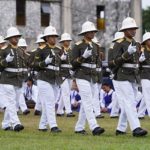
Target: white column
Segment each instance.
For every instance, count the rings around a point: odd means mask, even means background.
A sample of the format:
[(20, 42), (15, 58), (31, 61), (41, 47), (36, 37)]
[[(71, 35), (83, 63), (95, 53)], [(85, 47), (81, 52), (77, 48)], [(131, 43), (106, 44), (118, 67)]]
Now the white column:
[(142, 13), (141, 0), (131, 0), (131, 15), (135, 20), (137, 24), (139, 27), (138, 31), (137, 29), (136, 37), (135, 37), (137, 41), (141, 41), (142, 37)]
[(72, 0), (63, 0), (63, 1), (62, 5), (63, 3), (62, 8), (62, 19), (63, 27), (62, 32), (66, 32), (70, 34), (72, 34), (72, 17), (71, 6)]

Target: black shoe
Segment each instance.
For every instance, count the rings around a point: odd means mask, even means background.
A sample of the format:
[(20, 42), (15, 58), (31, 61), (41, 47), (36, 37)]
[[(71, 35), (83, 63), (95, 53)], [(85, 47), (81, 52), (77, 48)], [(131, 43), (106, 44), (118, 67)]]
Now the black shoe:
[(141, 120), (146, 119), (143, 117), (137, 117)]
[(116, 130), (116, 134), (115, 132), (116, 136), (119, 135), (123, 135), (127, 133), (119, 130)]
[(38, 129), (40, 131), (45, 132), (49, 129)]
[(101, 134), (105, 132), (104, 128), (98, 127), (96, 127), (92, 132), (93, 135), (96, 136)]
[(77, 134), (87, 135), (88, 133), (84, 130), (80, 130), (82, 131), (75, 131), (76, 135)]
[(24, 126), (20, 124), (18, 124), (14, 127), (14, 131), (18, 131), (18, 132), (24, 129)]
[(51, 132), (56, 133), (63, 132), (57, 127), (53, 127), (52, 129), (51, 127)]
[(23, 115), (26, 115), (30, 113), (30, 111), (31, 110), (27, 109), (23, 112)]
[(39, 116), (41, 115), (41, 111), (37, 110), (35, 110), (34, 115)]
[(110, 118), (115, 119), (115, 118), (119, 118), (119, 116), (110, 116)]
[(14, 129), (11, 127), (7, 127), (3, 130), (6, 131), (12, 131)]
[(63, 117), (65, 115), (63, 114), (56, 114), (57, 117)]
[(133, 130), (133, 136), (140, 137), (141, 136), (145, 136), (148, 132), (145, 130), (139, 127)]
[(96, 119), (100, 119), (105, 117), (101, 114), (97, 116), (96, 115)]
[(72, 113), (69, 113), (65, 116), (68, 117), (74, 117), (76, 116)]

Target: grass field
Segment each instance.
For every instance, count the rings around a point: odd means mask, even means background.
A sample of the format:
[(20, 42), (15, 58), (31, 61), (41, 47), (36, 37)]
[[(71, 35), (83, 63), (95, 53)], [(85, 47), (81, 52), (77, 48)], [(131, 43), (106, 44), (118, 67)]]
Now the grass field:
[[(0, 133), (0, 150), (150, 150), (150, 133), (148, 136), (140, 138), (134, 137), (132, 135), (129, 129), (128, 130), (126, 135), (118, 136), (115, 135), (115, 130), (117, 123), (117, 119), (110, 119), (108, 115), (105, 115), (105, 118), (103, 119), (98, 120), (98, 122), (101, 126), (105, 128), (106, 132), (103, 135), (99, 136), (92, 136), (92, 135), (87, 125), (87, 130), (89, 134), (85, 136), (81, 135), (76, 135), (74, 132), (74, 128), (77, 118), (77, 113), (75, 118), (70, 118), (62, 117), (57, 118), (58, 124), (61, 129), (62, 129), (62, 133), (57, 134), (53, 134), (49, 131), (45, 132), (41, 132), (36, 129), (38, 129), (39, 117), (33, 115), (32, 111), (31, 114), (26, 116), (20, 115), (19, 116), (23, 125), (25, 126), (25, 128), (22, 132), (6, 131), (1, 130)], [(145, 119), (141, 121), (142, 126), (148, 130), (149, 132), (150, 130), (150, 120), (147, 116)], [(3, 117), (3, 116), (2, 112), (0, 115), (1, 121)]]

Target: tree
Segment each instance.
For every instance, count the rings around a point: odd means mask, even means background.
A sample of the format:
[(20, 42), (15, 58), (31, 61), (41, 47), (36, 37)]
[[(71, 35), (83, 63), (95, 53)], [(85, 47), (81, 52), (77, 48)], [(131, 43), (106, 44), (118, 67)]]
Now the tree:
[(150, 7), (147, 7), (147, 9), (143, 9), (142, 12), (143, 26), (143, 33), (145, 33), (145, 31), (150, 32)]

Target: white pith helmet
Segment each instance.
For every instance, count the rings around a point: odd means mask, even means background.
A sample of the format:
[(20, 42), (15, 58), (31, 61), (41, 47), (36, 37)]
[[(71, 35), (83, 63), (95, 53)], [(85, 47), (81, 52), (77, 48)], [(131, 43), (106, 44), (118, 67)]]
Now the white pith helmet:
[(115, 42), (116, 40), (124, 38), (124, 33), (122, 32), (116, 32), (114, 36), (114, 40), (113, 38), (112, 42)]
[(5, 41), (3, 36), (0, 36), (0, 44), (7, 42)]
[(87, 22), (83, 23), (81, 32), (77, 35), (83, 35), (84, 33), (94, 31), (92, 32), (97, 32), (97, 30), (94, 24), (95, 23), (93, 23), (89, 21), (85, 21)]
[(68, 41), (72, 41), (70, 34), (66, 33), (63, 33), (61, 36), (61, 38), (59, 42)]
[(21, 47), (27, 47), (28, 46), (25, 39), (21, 38), (20, 38), (18, 42), (18, 46)]
[(141, 44), (142, 44), (146, 41), (150, 39), (150, 32), (146, 32), (143, 36), (143, 39)]
[(21, 35), (19, 31), (16, 27), (10, 27), (7, 31), (7, 36), (5, 37), (5, 41), (6, 40), (12, 37), (17, 36), (21, 37)]
[(37, 39), (35, 43), (37, 44), (40, 43), (44, 43), (45, 41), (41, 38), (45, 35), (42, 34), (39, 34), (37, 37)]
[(119, 31), (124, 31), (124, 30), (133, 28), (138, 29), (138, 27), (134, 19), (130, 17), (127, 17), (127, 18), (123, 20), (122, 25), (122, 26)]
[(48, 36), (57, 36), (58, 38), (58, 35), (55, 27), (51, 26), (49, 26), (45, 28), (43, 37), (41, 38), (44, 38)]

